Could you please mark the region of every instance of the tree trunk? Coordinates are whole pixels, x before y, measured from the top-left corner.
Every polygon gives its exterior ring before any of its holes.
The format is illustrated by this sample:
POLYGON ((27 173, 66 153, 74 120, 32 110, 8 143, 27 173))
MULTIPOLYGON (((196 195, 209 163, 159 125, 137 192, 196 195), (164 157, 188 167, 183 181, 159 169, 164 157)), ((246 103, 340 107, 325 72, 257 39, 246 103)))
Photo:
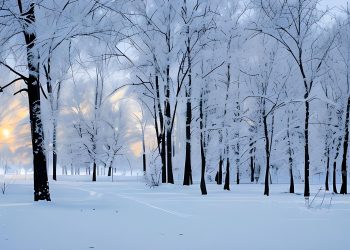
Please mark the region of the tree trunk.
POLYGON ((329 147, 327 149, 327 156, 326 171, 325 187, 326 192, 327 191, 329 190, 329 168, 330 164, 329 147))
POLYGON ((254 171, 255 171, 254 167, 254 163, 253 156, 250 156, 250 169, 251 171, 250 180, 253 184, 254 180, 254 171))
MULTIPOLYGON (((28 90, 30 115, 31 127, 32 141, 33 155, 34 177, 34 201, 43 200, 50 201, 49 185, 48 180, 46 158, 44 151, 44 136, 43 125, 41 121, 40 91, 39 82, 33 83, 28 84, 28 90)), ((29 82, 35 79, 30 76, 29 82)))
MULTIPOLYGON (((330 127, 330 125, 332 122, 332 112, 329 104, 327 103, 326 107, 327 109, 328 120, 328 124, 326 128, 325 150, 326 162, 326 171, 325 186, 325 190, 328 191, 329 191, 329 177, 330 159, 330 143, 332 135, 332 131, 330 127)), ((329 94, 328 96, 327 88, 325 93, 327 98, 328 98, 329 94)))
POLYGON ((267 117, 264 113, 263 119, 264 129, 265 145, 266 163, 265 181, 264 194, 265 195, 269 196, 269 179, 270 171, 269 173, 270 163, 270 144, 268 132, 267 121, 267 117))
POLYGON ((230 190, 230 161, 228 156, 227 158, 226 168, 225 181, 224 186, 224 190, 230 190))
POLYGON ((166 142, 166 155, 167 163, 166 161, 167 167, 167 182, 173 184, 174 184, 173 172, 172 167, 172 141, 171 120, 171 116, 170 99, 169 101, 170 95, 170 65, 167 65, 167 67, 166 74, 167 74, 165 90, 165 122, 166 142))
POLYGON ((345 132, 343 144, 343 153, 341 169, 342 181, 341 189, 340 190, 340 194, 347 194, 347 155, 348 151, 349 131, 349 123, 350 103, 350 97, 349 95, 347 102, 346 116, 345 125, 345 132))
POLYGON ((23 32, 26 44, 27 52, 27 59, 29 74, 27 81, 28 89, 28 96, 31 131, 32 143, 34 178, 34 201, 43 200, 51 201, 50 196, 45 153, 44 152, 44 131, 41 116, 40 88, 39 77, 39 56, 35 48, 36 37, 35 28, 35 22, 34 3, 31 3, 28 11, 23 14, 22 4, 20 0, 18 1, 19 10, 23 19, 26 23, 23 32))
POLYGON ((336 179, 336 159, 333 163, 333 192, 335 193, 339 193, 337 192, 336 179))
MULTIPOLYGON (((239 143, 238 141, 236 145, 236 150, 235 154, 236 158, 236 163, 235 161, 236 165, 236 180, 237 184, 240 184, 240 158, 239 160, 240 154, 239 156, 240 152, 239 154, 240 150, 239 152, 240 148, 239 143)), ((239 137, 239 133, 237 138, 238 139, 239 137)))
POLYGON ((207 195, 207 192, 205 180, 205 175, 206 159, 204 146, 203 119, 203 90, 200 97, 199 109, 200 107, 200 138, 201 156, 201 176, 200 187, 202 195, 207 195))
MULTIPOLYGON (((191 185, 192 183, 192 179, 191 160, 191 141, 190 143, 191 138, 190 123, 192 118, 191 115, 191 104, 188 100, 187 102, 186 122, 186 150, 185 163, 184 176, 183 185, 191 185)), ((186 94, 187 99, 188 98, 188 94, 186 94)))
POLYGON ((310 195, 309 175, 310 162, 309 149, 309 102, 307 99, 308 97, 308 93, 306 93, 304 97, 305 97, 305 118, 304 137, 305 142, 304 147, 304 197, 309 197, 310 195))
POLYGON ((97 165, 95 160, 94 159, 93 166, 93 174, 92 181, 95 182, 96 180, 97 165))
POLYGON ((162 183, 167 183, 167 174, 166 163, 165 140, 164 128, 163 127, 163 131, 161 135, 162 136, 161 143, 161 152, 162 168, 162 183))
POLYGON ((289 193, 293 193, 295 192, 294 189, 294 180, 293 173, 293 169, 291 166, 289 170, 290 174, 290 184, 289 193))
POLYGON ((239 160, 240 159, 236 160, 236 167, 237 171, 236 176, 236 180, 237 184, 240 184, 240 177, 239 166, 240 162, 239 164, 239 160))
POLYGON ((200 187, 202 195, 207 195, 207 192, 205 180, 205 171, 206 159, 204 151, 203 143, 203 139, 201 138, 201 170, 201 176, 200 187))
POLYGON ((172 167, 172 140, 171 131, 172 130, 168 129, 167 134, 167 182, 173 184, 174 184, 173 172, 172 167))
POLYGON ((250 142, 251 140, 249 147, 250 145, 250 179, 253 184, 254 180, 254 173, 255 169, 254 162, 254 158, 253 154, 254 150, 254 142, 251 141, 254 139, 250 138, 250 142))
POLYGON ((289 191, 290 193, 294 193, 294 184, 293 167, 293 163, 291 142, 290 133, 290 118, 288 114, 287 123, 287 129, 288 147, 288 154, 289 168, 290 182, 290 186, 289 191))
MULTIPOLYGON (((147 167, 146 164, 147 166, 146 161, 146 155, 145 140, 145 134, 144 134, 145 132, 143 127, 142 131, 142 141, 143 157, 143 170, 145 176, 146 173, 146 169, 147 167)), ((143 124, 141 124, 142 128, 143 126, 143 124)))
POLYGON ((158 75, 156 75, 155 80, 156 98, 154 106, 155 112, 155 127, 157 135, 157 140, 159 152, 161 157, 162 169, 162 183, 166 183, 167 181, 166 165, 165 148, 165 143, 164 124, 163 115, 160 100, 159 79, 158 75), (155 107, 159 108, 158 109, 159 119, 160 130, 159 132, 158 125, 156 114, 156 109, 155 107))
POLYGON ((143 153, 143 171, 145 175, 146 173, 146 155, 147 154, 143 153))
MULTIPOLYGON (((53 180, 57 181, 57 174, 56 176, 57 170, 57 122, 56 118, 57 117, 53 117, 53 137, 52 141, 53 147, 53 180)), ((54 114, 54 116, 58 115, 56 114, 54 114)), ((58 104, 58 99, 57 102, 58 104)))
MULTIPOLYGON (((334 193, 338 193, 337 190, 336 179, 337 159, 339 155, 341 146, 342 138, 340 137, 338 137, 338 143, 336 148, 336 152, 333 163, 333 191, 334 193)), ((339 117, 338 118, 339 120, 339 117)))
POLYGON ((218 185, 222 185, 222 178, 223 172, 222 174, 222 169, 223 161, 221 153, 220 155, 219 164, 217 173, 215 178, 215 182, 216 181, 218 185))
POLYGON ((186 148, 185 165, 184 176, 183 185, 190 185, 193 183, 192 178, 191 155, 191 131, 192 109, 191 100, 192 88, 192 77, 191 73, 192 69, 191 60, 192 60, 191 55, 190 41, 189 30, 189 26, 187 26, 187 49, 188 71, 188 88, 187 86, 185 93, 186 91, 186 148))
POLYGON ((47 60, 47 67, 45 67, 46 82, 49 101, 50 103, 51 114, 52 124, 52 147, 53 151, 52 155, 53 159, 53 180, 57 181, 57 127, 57 115, 59 103, 59 100, 61 85, 59 82, 57 85, 57 93, 56 100, 55 102, 54 98, 51 75, 51 57, 52 55, 51 50, 51 46, 50 46, 48 59, 47 60))
POLYGON ((228 138, 229 134, 228 133, 228 129, 226 126, 225 118, 226 118, 227 109, 227 105, 229 94, 229 89, 231 76, 230 71, 230 63, 228 63, 227 66, 227 76, 226 89, 225 102, 224 109, 223 124, 223 128, 225 128, 226 135, 225 142, 227 162, 226 165, 226 172, 225 177, 224 190, 230 190, 230 163, 229 156, 230 158, 229 151, 228 138))
MULTIPOLYGON (((239 142, 240 134, 240 127, 239 125, 236 127, 235 138, 237 141, 235 149, 235 155, 236 173, 236 180, 237 184, 240 184, 240 140, 239 142)), ((241 109, 240 105, 239 86, 239 82, 236 84, 238 85, 237 90, 236 110, 235 114, 235 123, 239 123, 240 121, 240 109, 241 109)))

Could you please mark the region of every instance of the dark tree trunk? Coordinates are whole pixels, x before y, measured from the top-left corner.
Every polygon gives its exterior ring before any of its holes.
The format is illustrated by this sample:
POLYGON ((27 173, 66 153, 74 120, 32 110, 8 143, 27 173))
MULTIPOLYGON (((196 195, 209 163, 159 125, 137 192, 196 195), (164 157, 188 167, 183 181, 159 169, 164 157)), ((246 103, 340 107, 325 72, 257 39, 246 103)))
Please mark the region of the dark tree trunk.
POLYGON ((146 172, 146 155, 147 154, 143 153, 143 169, 144 175, 146 172))
POLYGON ((222 174, 223 176, 222 170, 223 160, 221 154, 220 156, 218 170, 216 175, 215 180, 216 181, 218 185, 222 185, 222 174))
POLYGON ((173 184, 174 184, 173 172, 172 167, 172 139, 171 132, 169 129, 167 132, 167 182, 173 184))
POLYGON ((183 185, 190 185, 192 184, 192 180, 191 159, 191 126, 192 114, 191 99, 190 101, 191 96, 190 92, 191 86, 191 77, 189 77, 189 83, 188 90, 186 90, 186 96, 187 100, 186 109, 186 150, 185 163, 184 176, 183 185))
POLYGON ((189 30, 189 26, 187 26, 187 49, 188 71, 188 85, 185 92, 186 92, 186 148, 185 165, 184 176, 183 185, 190 185, 193 183, 192 178, 191 155, 191 132, 192 110, 191 100, 192 86, 192 77, 191 73, 192 69, 191 62, 192 58, 191 57, 191 52, 189 30))
POLYGON ((166 183, 167 181, 167 174, 166 163, 165 140, 164 128, 163 127, 163 131, 161 135, 162 136, 161 143, 161 152, 162 168, 162 183, 166 183))
POLYGON ((288 154, 289 168, 290 182, 290 186, 289 191, 290 193, 294 193, 294 184, 293 167, 293 161, 291 144, 290 131, 290 119, 288 115, 287 122, 287 129, 288 147, 288 154))
POLYGON ((290 193, 294 193, 294 184, 293 169, 293 160, 290 154, 289 159, 289 166, 290 182, 290 186, 289 191, 290 193))
MULTIPOLYGON (((143 127, 142 132, 142 141, 143 157, 143 172, 145 176, 146 174, 147 166, 146 159, 146 155, 145 140, 145 136, 144 134, 145 132, 143 127)), ((142 123, 141 126, 143 126, 142 123)))
POLYGON ((249 147, 250 145, 250 178, 251 182, 254 182, 254 176, 255 178, 254 174, 255 170, 254 158, 253 154, 255 150, 254 149, 254 143, 251 137, 250 142, 251 140, 249 147))
POLYGON ((294 193, 295 192, 294 189, 294 181, 293 174, 293 170, 294 169, 290 168, 290 184, 289 193, 294 193))
POLYGON ((304 149, 304 197, 309 197, 310 195, 309 175, 310 162, 309 149, 309 109, 310 109, 309 105, 309 101, 307 100, 308 96, 308 92, 306 95, 305 93, 305 118, 304 137, 305 142, 304 149))
MULTIPOLYGON (((236 180, 237 184, 240 184, 240 161, 239 156, 240 158, 239 153, 239 143, 237 143, 236 148, 236 153, 235 151, 236 158, 236 162, 235 160, 236 166, 236 180)), ((238 136, 237 138, 239 138, 238 136)))
POLYGON ((254 165, 254 160, 253 156, 250 156, 250 168, 251 172, 250 179, 251 182, 254 182, 254 170, 255 172, 254 165))
MULTIPOLYGON (((38 81, 36 84, 28 84, 28 90, 30 115, 31 127, 32 141, 33 155, 34 177, 34 201, 43 200, 51 201, 50 200, 49 185, 48 180, 46 164, 46 157, 44 151, 44 137, 43 126, 41 120, 40 94, 40 89, 38 81)), ((33 81, 30 79, 33 77, 29 76, 29 81, 33 81)))
POLYGON ((329 169, 330 165, 329 146, 327 149, 327 156, 326 171, 325 187, 326 192, 327 191, 329 190, 329 169))
POLYGON ((264 113, 263 119, 264 129, 265 145, 266 163, 265 181, 264 194, 265 195, 269 196, 269 179, 270 171, 269 173, 270 163, 270 144, 268 132, 267 121, 267 117, 264 113))
MULTIPOLYGON (((57 180, 57 146, 57 122, 56 118, 57 117, 53 117, 54 121, 53 122, 53 137, 52 141, 53 145, 53 180, 57 180)), ((59 89, 58 92, 57 99, 59 95, 59 89)), ((57 107, 58 105, 58 99, 57 101, 57 107)), ((58 87, 60 90, 60 85, 58 87)), ((54 116, 58 115, 56 114, 54 114, 54 116)))
POLYGON ((228 156, 227 158, 226 168, 225 181, 224 186, 224 190, 230 190, 230 161, 228 156))
POLYGON ((349 131, 349 123, 350 103, 350 97, 349 95, 347 102, 346 116, 345 125, 345 131, 343 143, 343 153, 341 169, 342 183, 340 191, 340 194, 347 194, 347 155, 348 151, 349 131))
POLYGON ((23 19, 26 23, 23 32, 26 44, 27 52, 27 60, 29 73, 29 77, 27 78, 29 110, 31 129, 32 145, 33 157, 34 179, 34 201, 43 200, 50 201, 50 196, 45 153, 44 152, 44 131, 41 116, 41 111, 40 92, 38 55, 34 48, 36 40, 34 4, 31 3, 28 11, 23 14, 22 4, 20 0, 18 2, 19 10, 23 19))
POLYGON ((204 150, 203 143, 203 139, 201 139, 201 170, 201 176, 200 187, 202 195, 207 195, 207 192, 205 180, 205 170, 206 160, 204 150))
MULTIPOLYGON (((239 184, 240 184, 240 142, 239 140, 240 136, 239 125, 235 134, 235 138, 237 141, 235 151, 235 155, 236 161, 235 159, 236 169, 236 183, 239 184)), ((237 123, 241 122, 240 121, 240 115, 241 117, 240 110, 239 93, 239 81, 238 83, 237 93, 236 109, 234 122, 237 123)))
POLYGON ((96 180, 97 165, 95 160, 94 159, 93 166, 93 174, 92 181, 95 182, 96 180))
MULTIPOLYGON (((185 163, 184 176, 183 185, 191 185, 192 183, 192 179, 191 160, 191 142, 190 144, 191 136, 190 125, 192 117, 191 113, 191 105, 190 101, 187 101, 186 123, 186 150, 185 163)), ((187 93, 185 97, 189 98, 187 93)))
POLYGON ((56 128, 54 128, 53 137, 54 135, 53 142, 53 180, 57 181, 57 157, 56 140, 56 128))
MULTIPOLYGON (((328 191, 329 191, 329 178, 330 160, 330 142, 332 135, 332 131, 330 127, 330 125, 332 122, 332 113, 329 105, 328 102, 326 106, 327 110, 328 120, 328 124, 326 130, 325 148, 326 164, 326 171, 325 186, 325 190, 328 191)), ((327 98, 329 97, 327 89, 326 89, 325 93, 327 98)))
POLYGON ((157 74, 155 78, 156 94, 156 99, 154 104, 155 116, 155 126, 157 137, 158 147, 161 158, 162 168, 162 183, 166 183, 167 179, 166 163, 165 148, 165 143, 164 124, 163 115, 161 106, 160 101, 160 97, 159 78, 157 74), (159 119, 160 130, 159 132, 158 125, 156 114, 157 114, 156 109, 156 105, 158 109, 159 119))
POLYGON ((203 123, 203 93, 201 93, 199 106, 200 108, 200 138, 201 156, 201 176, 200 187, 202 195, 207 195, 207 192, 205 180, 205 175, 206 159, 204 146, 204 142, 203 123))
POLYGON ((333 163, 333 192, 335 193, 339 193, 337 192, 336 177, 336 159, 333 163))
MULTIPOLYGON (((337 180, 336 175, 337 175, 336 171, 337 167, 337 159, 340 153, 341 144, 342 140, 342 138, 340 135, 338 138, 338 142, 336 148, 336 152, 333 162, 333 191, 334 193, 338 193, 337 191, 337 187, 336 183, 337 185, 336 178, 337 180)), ((339 117, 338 118, 339 120, 339 117)))
POLYGON ((171 111, 169 97, 170 99, 170 65, 167 65, 167 71, 166 69, 167 76, 165 90, 165 122, 166 142, 166 155, 167 163, 166 161, 167 167, 167 182, 173 184, 174 184, 173 172, 172 167, 172 142, 171 121, 171 111))
POLYGON ((109 166, 108 170, 108 174, 106 174, 110 177, 112 174, 112 166, 109 166))

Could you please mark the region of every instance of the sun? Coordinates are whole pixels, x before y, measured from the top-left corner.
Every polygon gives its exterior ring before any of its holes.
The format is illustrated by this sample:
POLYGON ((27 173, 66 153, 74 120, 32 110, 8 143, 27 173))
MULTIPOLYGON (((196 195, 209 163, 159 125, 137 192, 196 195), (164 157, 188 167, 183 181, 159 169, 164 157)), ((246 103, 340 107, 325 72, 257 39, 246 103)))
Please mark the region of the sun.
POLYGON ((9 138, 10 136, 10 131, 7 129, 2 129, 2 133, 4 137, 5 138, 9 138))

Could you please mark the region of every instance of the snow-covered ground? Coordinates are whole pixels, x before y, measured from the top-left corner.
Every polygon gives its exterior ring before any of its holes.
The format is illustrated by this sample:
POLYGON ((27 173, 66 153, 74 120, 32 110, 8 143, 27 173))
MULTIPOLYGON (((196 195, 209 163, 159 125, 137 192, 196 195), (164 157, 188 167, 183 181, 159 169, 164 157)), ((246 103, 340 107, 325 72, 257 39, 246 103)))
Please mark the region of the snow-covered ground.
POLYGON ((208 184, 208 196, 200 196, 198 184, 187 188, 180 185, 163 185, 159 187, 151 188, 145 185, 140 178, 119 178, 113 183, 102 180, 93 184, 85 177, 70 179, 66 177, 65 181, 50 182, 52 202, 40 202, 36 203, 32 201, 32 184, 30 180, 16 180, 9 185, 5 195, 0 194, 0 250, 78 250, 82 249, 125 250, 129 249, 156 250, 235 249, 239 250, 250 249, 284 250, 289 249, 322 250, 350 250, 350 196, 334 195, 320 191, 313 201, 320 185, 312 186, 311 207, 306 207, 302 194, 303 185, 296 185, 296 191, 299 195, 286 193, 288 185, 272 185, 270 198, 263 196, 263 186, 259 184, 249 184, 231 185, 231 191, 225 191, 215 184, 208 184))

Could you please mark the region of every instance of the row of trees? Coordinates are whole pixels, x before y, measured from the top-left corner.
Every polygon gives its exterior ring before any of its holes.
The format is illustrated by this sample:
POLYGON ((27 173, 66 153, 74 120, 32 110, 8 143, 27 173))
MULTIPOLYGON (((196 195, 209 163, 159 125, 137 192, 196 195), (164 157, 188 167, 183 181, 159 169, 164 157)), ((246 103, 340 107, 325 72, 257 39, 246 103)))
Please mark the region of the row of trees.
POLYGON ((174 174, 181 172, 183 185, 192 185, 194 177, 200 175, 202 195, 207 193, 205 181, 213 177, 219 186, 224 183, 224 189, 230 190, 231 178, 238 184, 246 177, 252 182, 257 181, 264 170, 264 194, 269 195, 269 185, 273 177, 272 170, 282 172, 281 176, 290 183, 289 192, 294 193, 295 177, 304 182, 304 197, 310 197, 310 173, 323 175, 327 191, 332 175, 333 192, 337 193, 337 163, 341 162, 342 193, 347 194, 347 158, 349 131, 350 95, 349 88, 350 58, 349 23, 350 13, 348 8, 328 10, 317 0, 274 0, 228 1, 204 0, 72 1, 2 1, 0 11, 1 44, 0 61, 7 83, 1 83, 1 91, 22 81, 26 87, 17 91, 28 95, 33 147, 35 200, 50 199, 46 168, 46 154, 52 151, 53 179, 57 179, 57 165, 85 166, 89 173, 92 166, 92 180, 96 181, 98 166, 108 167, 108 175, 112 175, 116 157, 125 150, 125 142, 135 142, 135 129, 140 131, 142 146, 142 168, 146 175, 161 174, 162 183, 174 183, 174 174))

